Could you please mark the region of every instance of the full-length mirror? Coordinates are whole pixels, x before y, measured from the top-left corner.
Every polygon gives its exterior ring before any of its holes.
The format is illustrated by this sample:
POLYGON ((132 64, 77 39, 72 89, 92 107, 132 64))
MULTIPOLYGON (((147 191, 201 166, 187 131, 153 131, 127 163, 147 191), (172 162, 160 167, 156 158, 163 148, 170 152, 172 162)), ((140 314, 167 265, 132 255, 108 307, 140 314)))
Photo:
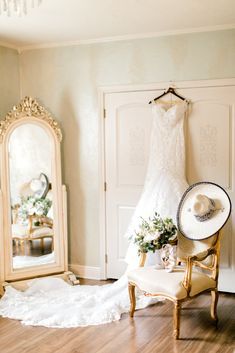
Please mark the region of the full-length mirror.
POLYGON ((45 129, 38 125, 26 122, 14 129, 10 136, 8 146, 9 170, 10 191, 11 219, 12 255, 13 269, 21 268, 29 266, 37 266, 49 263, 54 262, 54 249, 53 245, 55 236, 53 228, 53 200, 52 173, 53 147, 52 142, 45 129))
POLYGON ((8 281, 8 282, 31 278, 39 276, 64 273, 67 269, 67 245, 66 212, 66 190, 61 181, 61 169, 60 144, 62 137, 61 130, 57 123, 46 110, 33 99, 26 96, 22 101, 9 112, 5 119, 0 121, 1 165, 1 188, 0 201, 3 212, 0 224, 2 228, 0 239, 0 276, 1 282, 8 281))

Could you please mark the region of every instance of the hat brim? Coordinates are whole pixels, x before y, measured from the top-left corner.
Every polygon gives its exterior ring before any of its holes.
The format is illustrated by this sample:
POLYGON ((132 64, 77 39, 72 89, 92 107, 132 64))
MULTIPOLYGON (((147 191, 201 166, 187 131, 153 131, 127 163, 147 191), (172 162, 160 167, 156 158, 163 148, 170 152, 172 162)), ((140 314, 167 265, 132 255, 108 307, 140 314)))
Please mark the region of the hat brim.
POLYGON ((194 184, 187 189, 183 195, 179 204, 177 214, 177 223, 179 231, 187 238, 194 240, 201 240, 206 239, 210 237, 220 230, 225 224, 230 216, 231 210, 231 201, 226 191, 220 186, 214 183, 210 182, 201 182, 194 184), (202 222, 201 222, 196 218, 191 210, 192 206, 192 202, 197 194, 203 194, 215 201, 215 205, 216 209, 210 218, 202 222))

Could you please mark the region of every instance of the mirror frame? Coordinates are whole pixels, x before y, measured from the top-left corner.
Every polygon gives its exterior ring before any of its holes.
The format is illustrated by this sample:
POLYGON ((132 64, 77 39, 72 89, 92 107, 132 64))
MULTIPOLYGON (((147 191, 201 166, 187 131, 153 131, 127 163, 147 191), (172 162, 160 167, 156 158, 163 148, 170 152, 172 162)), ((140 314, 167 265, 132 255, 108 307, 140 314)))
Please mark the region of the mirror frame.
POLYGON ((63 273, 68 270, 67 241, 67 218, 66 189, 61 180, 61 159, 60 144, 62 140, 62 133, 59 125, 45 108, 39 104, 36 100, 30 97, 26 97, 7 114, 4 120, 0 120, 0 147, 1 169, 0 173, 1 177, 0 206, 0 279, 2 283, 6 281, 15 281, 53 274, 63 273), (11 228, 11 216, 9 170, 8 147, 10 137, 15 128, 25 123, 32 123, 42 127, 52 141, 52 174, 53 202, 54 220, 53 228, 56 235, 54 240, 55 258, 55 262, 48 264, 17 269, 13 269, 12 252, 12 247, 11 228))

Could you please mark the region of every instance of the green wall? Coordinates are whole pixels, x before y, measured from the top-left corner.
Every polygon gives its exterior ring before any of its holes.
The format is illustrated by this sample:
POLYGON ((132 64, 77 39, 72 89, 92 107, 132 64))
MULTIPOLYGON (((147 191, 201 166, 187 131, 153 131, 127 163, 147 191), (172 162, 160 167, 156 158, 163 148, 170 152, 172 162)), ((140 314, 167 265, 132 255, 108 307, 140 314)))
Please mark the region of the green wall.
POLYGON ((12 107, 14 105, 19 101, 20 92, 19 63, 19 56, 17 51, 13 49, 5 48, 7 47, 0 46, 0 119, 3 119, 7 113, 12 107))
POLYGON ((20 56, 20 67, 22 71, 22 79, 21 83, 23 96, 29 95, 38 99, 56 118, 61 123, 64 135, 63 148, 63 180, 68 187, 69 229, 69 245, 70 263, 91 266, 99 266, 99 225, 98 220, 99 212, 98 175, 98 100, 97 87, 105 85, 120 85, 152 83, 163 81, 197 80, 235 77, 235 29, 225 31, 177 35, 173 36, 94 44, 24 51, 20 56))

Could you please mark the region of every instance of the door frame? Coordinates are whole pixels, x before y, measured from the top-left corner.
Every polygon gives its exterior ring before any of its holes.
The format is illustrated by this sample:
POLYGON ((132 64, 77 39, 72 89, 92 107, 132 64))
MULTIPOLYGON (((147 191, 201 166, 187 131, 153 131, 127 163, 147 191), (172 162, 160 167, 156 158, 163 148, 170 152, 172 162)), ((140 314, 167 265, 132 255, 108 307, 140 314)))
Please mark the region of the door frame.
POLYGON ((126 85, 108 86, 104 86, 98 87, 98 99, 99 113, 98 120, 99 118, 98 131, 98 160, 99 196, 99 225, 100 271, 100 279, 107 279, 107 274, 106 251, 107 247, 106 220, 106 208, 105 183, 106 179, 105 166, 105 120, 107 117, 105 111, 105 95, 112 93, 119 93, 143 91, 166 90, 170 85, 177 89, 190 88, 197 88, 223 86, 235 86, 235 78, 227 78, 225 79, 221 79, 181 81, 168 81, 155 83, 134 85, 130 84, 126 85))

